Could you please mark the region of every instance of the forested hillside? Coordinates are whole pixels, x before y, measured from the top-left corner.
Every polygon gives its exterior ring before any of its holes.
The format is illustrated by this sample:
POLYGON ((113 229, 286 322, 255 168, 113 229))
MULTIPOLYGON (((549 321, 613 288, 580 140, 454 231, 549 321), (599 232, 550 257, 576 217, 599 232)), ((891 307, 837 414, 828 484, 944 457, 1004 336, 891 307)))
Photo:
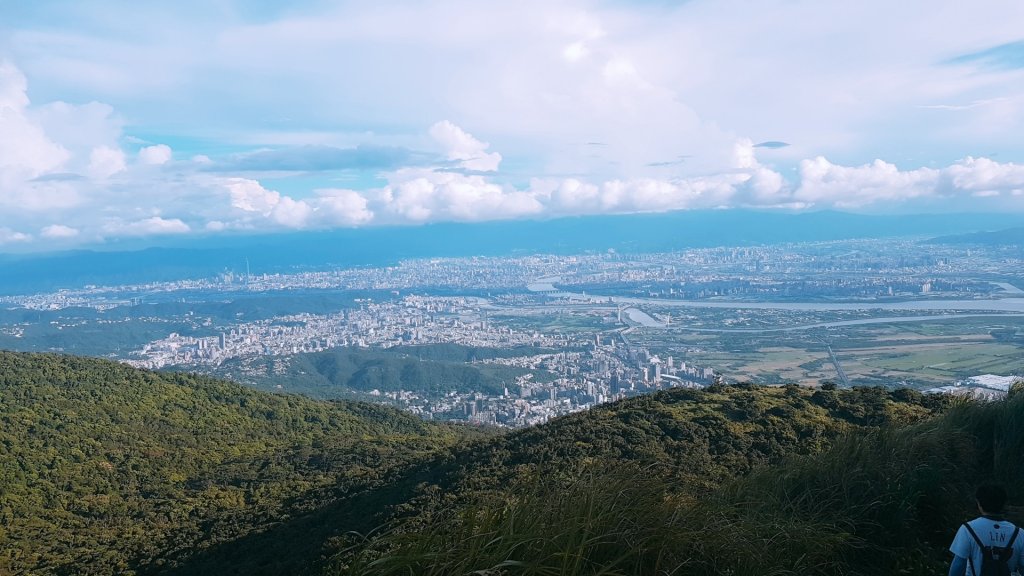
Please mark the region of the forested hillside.
MULTIPOLYGON (((301 397, 262 393, 234 384, 191 375, 142 371, 111 362, 66 356, 0 353, 0 558, 0 573, 13 572, 80 574, 145 573, 172 568, 186 557, 292 517, 304 509, 327 505, 349 492, 377 486, 414 461, 477 432, 429 424, 395 410, 369 404, 313 401, 301 397)), ((301 558, 301 563, 312 565, 317 558, 301 558)), ((286 567, 298 559, 280 559, 286 567)))
POLYGON ((83 574, 459 574, 625 574, 670 572, 692 574, 836 574, 929 573, 939 565, 949 523, 967 514, 965 496, 971 483, 983 477, 1016 478, 1024 448, 1022 398, 1000 404, 951 406, 947 397, 921 395, 908 390, 717 386, 702 390, 677 389, 618 402, 509 434, 426 423, 396 411, 361 403, 313 401, 301 397, 269 394, 194 375, 140 371, 109 362, 61 356, 0 353, 0 573, 83 574))
MULTIPOLYGON (((488 468, 461 467, 461 486, 476 486, 452 496, 437 496, 337 558, 332 573, 386 575, 498 574, 623 575, 637 574, 740 575, 933 575, 948 569, 948 545, 960 523, 977 515, 970 496, 977 483, 996 480, 1009 487, 1011 503, 1022 504, 1024 488, 1024 393, 1019 388, 1009 400, 993 403, 950 402, 948 397, 924 397, 908 391, 886 393, 878 389, 820 390, 810 394, 792 389, 727 389, 695 394, 694 408, 718 414, 683 420, 707 424, 704 428, 685 425, 685 450, 660 449, 673 444, 658 419, 636 418, 626 403, 608 409, 616 417, 623 416, 660 441, 609 448, 619 458, 587 457, 594 444, 556 443, 575 453, 568 468, 538 466, 502 485, 491 481, 488 468), (806 422, 796 425, 797 437, 789 436, 787 420, 777 420, 787 404, 770 405, 781 397, 792 399, 821 424, 821 435, 807 434, 806 422), (754 410, 735 411, 736 398, 754 410), (832 435, 843 421, 849 424, 844 434, 832 435), (919 419, 929 407, 942 413, 919 419)), ((481 453, 485 462, 545 459, 527 451, 499 449, 519 445, 523 435, 493 440, 481 453)), ((686 395, 672 392, 638 400, 661 414, 686 395)), ((569 417, 546 428, 552 432, 575 426, 577 438, 587 438, 588 421, 572 426, 569 417)), ((1010 516, 1022 524, 1021 507, 1011 507, 1010 516)), ((523 434, 544 434, 545 426, 523 434)))
POLYGON ((272 357, 264 357, 230 360, 211 371, 216 376, 237 380, 261 389, 282 389, 316 398, 365 397, 372 391, 384 392, 402 390, 440 395, 449 391, 478 392, 494 395, 501 394, 504 388, 517 389, 511 382, 518 376, 528 373, 526 369, 496 364, 467 364, 475 360, 545 352, 545 349, 529 347, 503 349, 442 344, 419 346, 403 346, 385 349, 340 348, 314 353, 299 353, 282 360, 272 357), (275 368, 280 363, 283 369, 275 368))

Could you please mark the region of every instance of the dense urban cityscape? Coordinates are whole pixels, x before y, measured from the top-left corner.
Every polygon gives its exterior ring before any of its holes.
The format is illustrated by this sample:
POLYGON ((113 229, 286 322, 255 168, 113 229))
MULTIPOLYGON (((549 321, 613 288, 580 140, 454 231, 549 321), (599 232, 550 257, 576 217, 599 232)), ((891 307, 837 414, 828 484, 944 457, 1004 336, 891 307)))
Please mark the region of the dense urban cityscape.
MULTIPOLYGON (((337 347, 396 347, 446 343, 476 348, 505 348, 528 347, 558 352, 480 361, 550 373, 554 378, 542 383, 532 381, 533 373, 518 377, 507 385, 501 396, 487 396, 480 392, 429 397, 419 390, 406 390, 384 393, 373 389, 369 395, 389 400, 431 419, 440 414, 454 415, 463 410, 468 421, 520 426, 542 422, 554 416, 586 408, 596 404, 667 387, 704 385, 714 380, 714 370, 675 362, 671 355, 663 361, 645 349, 631 347, 621 313, 604 319, 610 326, 624 326, 588 337, 578 334, 546 334, 516 330, 488 322, 486 311, 495 309, 480 298, 407 296, 396 302, 362 304, 359 309, 326 316, 303 314, 242 325, 216 337, 183 336, 175 333, 132 354, 126 363, 152 369, 183 365, 195 369, 219 365, 226 360, 320 352, 337 347)), ((251 367, 234 375, 241 379, 255 375, 251 367)))
POLYGON ((992 352, 1000 361, 976 369, 1012 366, 1016 356, 1004 354, 1006 345, 1019 350, 1024 261, 1018 251, 887 239, 732 248, 706 248, 667 253, 637 254, 604 253, 406 260, 392 266, 273 273, 227 270, 216 277, 122 286, 96 286, 0 298, 10 318, 0 330, 6 343, 34 341, 42 348, 59 337, 74 343, 74 334, 96 324, 130 333, 160 334, 107 353, 136 367, 205 371, 242 380, 258 378, 265 382, 286 371, 294 358, 339 349, 394 350, 444 344, 491 350, 518 350, 521 355, 474 360, 473 365, 500 364, 520 371, 506 375, 501 392, 397 390, 335 391, 398 405, 423 416, 520 426, 630 395, 673 386, 705 386, 717 380, 812 384, 822 381, 911 384, 926 390, 1001 389, 966 368, 926 374, 913 379, 891 366, 876 365, 878 357, 929 353, 953 337, 992 352), (873 332, 900 324, 944 327, 947 333, 898 342, 904 347, 880 348, 893 338, 873 332), (261 312, 267 301, 292 312, 261 312), (743 350, 760 355, 742 366, 743 350), (305 309, 316 298, 328 300, 316 310, 305 309), (272 356, 271 366, 254 360, 272 356))
MULTIPOLYGON (((612 291, 621 296, 635 294, 672 299, 710 298, 725 296, 736 299, 827 298, 877 299, 925 295, 948 297, 988 295, 1005 289, 985 279, 1017 275, 1024 269, 1024 257, 1016 250, 935 244, 895 238, 733 248, 705 248, 667 253, 635 254, 602 253, 565 256, 543 255, 516 257, 433 258, 403 261, 394 266, 270 274, 246 269, 249 263, 241 263, 242 270, 226 270, 217 277, 120 286, 93 286, 32 295, 0 296, 0 303, 34 309, 56 309, 77 306, 104 308, 193 292, 231 293, 242 289, 255 292, 290 290, 458 290, 462 291, 525 290, 529 279, 558 278, 558 286, 567 290, 612 291)), ((1013 293, 1024 294, 1020 288, 1010 288, 1013 293)))

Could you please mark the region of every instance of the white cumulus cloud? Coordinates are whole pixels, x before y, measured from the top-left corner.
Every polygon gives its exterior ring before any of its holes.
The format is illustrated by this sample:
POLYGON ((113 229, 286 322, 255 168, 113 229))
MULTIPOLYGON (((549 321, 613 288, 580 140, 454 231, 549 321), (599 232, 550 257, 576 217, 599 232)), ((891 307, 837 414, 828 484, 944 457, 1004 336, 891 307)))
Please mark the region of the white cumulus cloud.
POLYGON ((68 150, 48 137, 43 128, 28 115, 29 100, 27 94, 27 82, 25 76, 9 62, 0 61, 0 197, 18 194, 17 189, 24 181, 61 168, 70 157, 68 150))
POLYGON ((933 194, 939 182, 940 171, 928 168, 901 171, 893 164, 880 160, 860 166, 852 167, 837 165, 820 156, 800 163, 800 184, 794 195, 796 200, 810 204, 844 208, 859 207, 880 202, 898 202, 933 194))
POLYGON ((389 185, 378 194, 379 207, 377 211, 388 220, 411 222, 442 221, 446 220, 467 221, 522 217, 542 213, 543 206, 532 193, 500 185, 478 175, 467 175, 423 169, 405 169, 389 175, 389 185))
POLYGON ((183 234, 191 231, 190 226, 178 218, 167 219, 157 216, 129 222, 120 221, 107 223, 102 230, 112 236, 141 236, 183 234))
POLYGON ((125 170, 126 166, 125 154, 122 150, 108 146, 100 146, 93 149, 90 154, 90 158, 87 171, 90 177, 100 180, 105 179, 125 170))
POLYGON ((482 171, 496 171, 502 159, 501 155, 496 152, 488 153, 489 144, 480 141, 451 122, 446 120, 434 124, 430 129, 430 135, 440 144, 444 147, 449 160, 459 161, 461 167, 469 170, 482 171))
POLYGON ((299 229, 306 227, 314 210, 309 204, 301 200, 296 200, 288 196, 281 196, 279 201, 274 207, 271 213, 273 221, 288 228, 299 229))
POLYGON ((65 225, 54 224, 44 227, 40 232, 40 236, 51 239, 65 239, 75 237, 79 235, 79 230, 65 225))
POLYGON ((951 180, 953 187, 959 189, 980 191, 999 190, 1012 190, 1024 188, 1024 165, 1013 163, 999 163, 987 158, 980 158, 968 157, 947 168, 945 172, 951 180))
POLYGON ((264 188, 258 181, 246 178, 229 178, 224 180, 223 184, 229 193, 231 206, 245 212, 254 212, 267 217, 280 201, 280 193, 264 188))
POLYGON ((162 144, 150 146, 141 148, 138 153, 139 161, 148 165, 163 165, 170 161, 172 157, 172 151, 169 146, 162 144))
POLYGON ((318 201, 321 221, 326 225, 331 226, 335 225, 350 226, 370 223, 374 218, 375 214, 368 208, 369 204, 368 199, 355 190, 339 189, 322 189, 317 191, 319 196, 318 201))
POLYGON ((290 228, 304 228, 315 210, 304 201, 283 195, 276 191, 265 188, 259 181, 247 178, 226 178, 222 184, 228 193, 231 207, 240 215, 240 224, 251 226, 269 225, 290 228))
POLYGON ((10 229, 6 227, 0 227, 0 245, 27 242, 33 238, 30 235, 10 229))

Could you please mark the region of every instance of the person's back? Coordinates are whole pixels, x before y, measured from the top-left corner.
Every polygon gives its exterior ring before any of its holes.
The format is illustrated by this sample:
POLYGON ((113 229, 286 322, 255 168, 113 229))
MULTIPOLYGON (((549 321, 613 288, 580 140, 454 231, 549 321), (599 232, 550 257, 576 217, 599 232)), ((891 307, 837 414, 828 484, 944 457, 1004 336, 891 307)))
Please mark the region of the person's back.
POLYGON ((976 496, 981 516, 961 526, 949 549, 955 556, 949 574, 953 576, 1001 576, 1015 572, 1024 574, 1024 532, 1001 516, 1006 498, 1005 490, 996 485, 984 485, 979 487, 976 496))

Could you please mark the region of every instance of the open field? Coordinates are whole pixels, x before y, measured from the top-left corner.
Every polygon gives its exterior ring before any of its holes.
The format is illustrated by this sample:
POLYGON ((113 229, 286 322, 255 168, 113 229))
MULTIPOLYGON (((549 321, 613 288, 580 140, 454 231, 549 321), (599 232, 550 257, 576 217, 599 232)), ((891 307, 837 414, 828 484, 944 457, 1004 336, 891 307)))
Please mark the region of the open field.
POLYGON ((771 383, 793 382, 802 383, 815 383, 834 376, 827 352, 792 348, 770 348, 746 353, 722 352, 700 352, 688 354, 686 360, 701 365, 712 366, 732 380, 771 383), (809 370, 804 367, 818 365, 822 366, 822 370, 809 370))
POLYGON ((861 366, 893 373, 904 373, 921 378, 927 378, 943 381, 953 380, 972 375, 985 373, 1010 374, 1024 372, 1024 347, 991 342, 978 341, 974 342, 964 342, 954 347, 944 344, 880 348, 860 350, 855 358, 861 366))
POLYGON ((892 384, 901 383, 925 387, 946 384, 973 375, 991 373, 1004 375, 1024 373, 1024 336, 1024 319, 1017 317, 996 318, 958 318, 919 322, 901 322, 834 327, 801 331, 746 333, 729 332, 711 333, 680 329, 664 330, 637 328, 630 333, 633 343, 687 362, 712 367, 730 380, 769 383, 791 382, 813 384, 838 378, 826 348, 831 345, 852 384, 892 384))
POLYGON ((925 387, 948 384, 976 374, 1024 374, 1024 315, 964 312, 859 310, 813 310, 697 308, 672 308, 644 304, 637 307, 661 324, 643 326, 623 315, 623 324, 616 320, 618 308, 605 303, 556 301, 546 304, 504 309, 491 314, 494 320, 516 328, 567 333, 598 332, 654 354, 703 367, 709 367, 733 381, 814 384, 839 378, 827 348, 831 346, 852 384, 911 385, 925 387))

